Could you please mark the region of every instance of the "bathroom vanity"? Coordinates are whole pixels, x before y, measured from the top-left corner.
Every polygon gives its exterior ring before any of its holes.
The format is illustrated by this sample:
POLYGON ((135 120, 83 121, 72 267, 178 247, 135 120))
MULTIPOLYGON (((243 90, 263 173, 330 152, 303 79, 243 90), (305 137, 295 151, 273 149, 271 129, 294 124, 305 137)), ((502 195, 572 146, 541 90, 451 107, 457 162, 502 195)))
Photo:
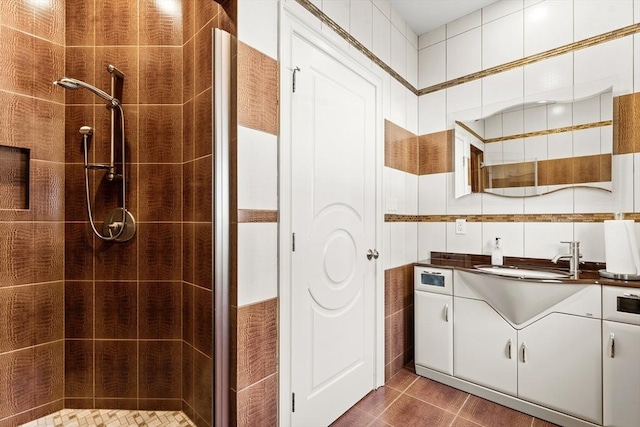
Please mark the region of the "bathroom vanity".
POLYGON ((421 263, 414 266, 415 355, 416 373, 423 376, 563 426, 603 426, 640 427, 640 287, 629 287, 629 282, 602 281, 598 277, 574 279, 553 272, 530 269, 511 270, 502 272, 484 268, 450 267, 421 263))

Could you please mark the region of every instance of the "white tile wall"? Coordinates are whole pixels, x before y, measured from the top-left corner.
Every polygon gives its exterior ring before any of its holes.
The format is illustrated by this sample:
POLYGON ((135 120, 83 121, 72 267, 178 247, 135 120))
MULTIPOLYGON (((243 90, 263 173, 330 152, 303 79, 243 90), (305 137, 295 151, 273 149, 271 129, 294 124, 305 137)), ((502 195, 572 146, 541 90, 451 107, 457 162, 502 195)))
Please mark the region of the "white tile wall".
POLYGON ((476 28, 447 39, 447 80, 449 80, 476 72, 481 70, 482 66, 482 52, 481 48, 482 44, 482 31, 480 27, 476 28))
POLYGON ((537 107, 529 108, 524 109, 524 132, 533 132, 548 129, 547 118, 547 106, 543 104, 537 107))
POLYGON ((385 166, 383 179, 384 186, 385 213, 415 215, 418 213, 418 176, 406 172, 391 168, 385 166))
POLYGON ((522 103, 524 74, 522 66, 514 69, 501 73, 482 78, 482 108, 482 116, 485 117, 494 113, 506 107, 522 103))
POLYGON ((523 9, 523 0, 501 0, 497 1, 482 9, 482 23, 485 24, 513 13, 519 11, 523 9))
POLYGON ((446 26, 447 36, 449 38, 454 37, 460 34, 480 26, 482 22, 482 14, 480 9, 476 11, 471 13, 447 24, 446 26))
POLYGON ((373 53, 387 65, 391 65, 391 24, 388 18, 377 8, 373 8, 373 26, 374 30, 373 35, 373 53))
POLYGON ((604 223, 574 223, 574 240, 579 241, 580 243, 580 253, 584 256, 580 261, 589 262, 605 262, 604 226, 604 223))
POLYGON ((564 189, 550 193, 535 197, 530 197, 524 198, 524 206, 525 214, 537 214, 570 213, 574 213, 574 190, 570 188, 568 189, 564 189))
POLYGON ((586 156, 600 154, 600 128, 592 128, 581 130, 573 131, 573 156, 586 156))
POLYGON ((640 0, 634 0, 634 23, 639 23, 640 21, 640 0))
POLYGON ((366 0, 364 1, 350 1, 350 34, 352 35, 369 50, 373 49, 373 6, 371 2, 366 0))
POLYGON ((379 9, 389 21, 391 18, 391 4, 390 0, 372 0, 375 7, 379 9))
POLYGON ((456 199, 454 196, 454 173, 446 173, 447 185, 447 201, 446 214, 481 214, 482 206, 482 194, 475 193, 456 199))
POLYGON ((631 93, 633 89, 633 37, 628 36, 623 38, 604 43, 574 52, 574 81, 575 85, 574 94, 575 98, 579 99, 603 90, 613 85, 613 92, 614 96, 631 93))
POLYGON ((551 104, 547 106, 547 111, 548 123, 550 128, 559 128, 564 127, 571 126, 573 122, 573 108, 571 103, 560 103, 556 104, 551 104))
POLYGON ((439 91, 420 96, 418 99, 418 130, 420 135, 438 132, 447 129, 447 121, 446 114, 447 110, 446 105, 446 90, 441 90, 439 91))
POLYGON ((418 54, 419 56, 419 87, 422 88, 428 87, 446 81, 446 42, 442 41, 420 50, 418 54))
POLYGON ((399 82, 395 79, 390 79, 390 120, 396 124, 406 129, 407 115, 406 88, 399 82))
POLYGON ((524 211, 524 202, 522 197, 502 197, 487 193, 482 194, 482 214, 522 214, 524 211))
POLYGON ((238 146, 237 173, 238 209, 261 209, 274 210, 278 209, 277 170, 278 165, 277 154, 278 145, 277 136, 238 125, 238 146))
POLYGON ((398 29, 402 34, 404 36, 406 36, 406 27, 407 27, 406 23, 402 17, 396 9, 392 6, 391 9, 391 17, 390 17, 392 25, 398 29))
POLYGON ((446 25, 442 26, 421 35, 419 35, 419 43, 418 48, 423 49, 436 43, 446 40, 446 25))
POLYGON ((278 270, 277 253, 278 225, 274 223, 240 223, 238 227, 238 306, 242 306, 276 297, 278 286, 278 270))
POLYGON ((406 80, 413 86, 417 88, 418 86, 418 52, 415 46, 407 39, 406 42, 406 80))
POLYGON ((447 174, 443 173, 424 175, 419 177, 419 191, 418 202, 419 200, 418 213, 421 215, 442 215, 446 214, 446 200, 447 194, 446 190, 447 178, 447 174))
POLYGON ((550 259, 560 253, 568 253, 568 245, 559 243, 562 241, 573 241, 573 223, 524 223, 524 257, 545 258, 550 259))
POLYGON ((348 32, 350 31, 350 0, 323 0, 322 5, 322 10, 326 15, 337 23, 341 27, 348 32))
POLYGON ((488 255, 492 254, 492 249, 495 243, 495 238, 500 236, 503 250, 503 256, 518 257, 524 256, 523 248, 524 236, 524 223, 508 223, 490 222, 488 223, 483 223, 482 242, 483 249, 481 253, 488 255))
POLYGON ((524 93, 525 97, 537 98, 534 100, 551 100, 560 101, 573 99, 573 52, 528 65, 524 66, 524 93))
MULTIPOLYGON (((626 154, 612 156, 612 192, 602 190, 586 188, 575 188, 575 212, 581 213, 606 212, 630 212, 634 210, 634 186, 638 186, 638 179, 634 179, 634 154, 626 154)), ((639 169, 635 169, 635 177, 639 169)))
POLYGON ((381 257, 383 262, 383 267, 385 270, 391 268, 391 254, 392 250, 391 245, 391 227, 392 223, 386 222, 383 225, 383 250, 379 251, 381 257))
POLYGON ((417 242, 418 236, 417 223, 389 223, 390 227, 390 245, 385 247, 385 251, 389 251, 389 265, 384 268, 393 268, 412 263, 417 261, 417 242))
POLYGON ((423 260, 429 258, 432 251, 444 252, 447 251, 446 239, 447 227, 447 223, 443 222, 433 222, 429 223, 418 223, 418 260, 423 260))
POLYGON ((573 42, 573 1, 545 1, 528 8, 524 10, 524 55, 527 56, 549 50, 573 42))
POLYGON ((574 37, 576 41, 597 35, 633 24, 633 0, 593 0, 583 1, 579 0, 573 2, 574 10, 574 37))
POLYGON ((406 121, 406 130, 415 134, 419 136, 418 127, 418 97, 412 92, 407 89, 405 91, 407 120, 406 121))
POLYGON ((519 59, 523 58, 523 12, 519 11, 506 16, 483 25, 482 30, 482 55, 483 69, 489 68, 519 59))
POLYGON ((391 27, 391 67, 402 76, 406 76, 407 72, 406 68, 407 64, 407 56, 406 51, 407 45, 407 41, 405 37, 399 29, 398 30, 393 24, 391 27))
POLYGON ((469 82, 446 89, 447 103, 447 128, 453 128, 454 120, 473 120, 482 116, 482 83, 481 79, 469 82))
POLYGON ((277 59, 278 51, 278 4, 277 0, 240 0, 238 3, 238 16, 241 20, 243 25, 238 25, 238 37, 240 41, 251 46, 274 59, 277 59))
POLYGON ((446 236, 447 242, 447 252, 482 254, 482 223, 478 222, 466 222, 467 234, 455 234, 455 222, 447 222, 447 232, 446 236))

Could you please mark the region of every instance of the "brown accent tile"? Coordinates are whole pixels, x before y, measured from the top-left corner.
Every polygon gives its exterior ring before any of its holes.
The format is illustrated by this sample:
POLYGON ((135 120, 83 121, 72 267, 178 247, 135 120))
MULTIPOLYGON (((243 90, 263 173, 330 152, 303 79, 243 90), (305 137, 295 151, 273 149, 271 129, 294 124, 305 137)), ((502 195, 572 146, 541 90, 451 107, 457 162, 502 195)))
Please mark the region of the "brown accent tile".
MULTIPOLYGON (((194 99, 196 93, 195 88, 196 73, 195 70, 197 60, 195 54, 195 39, 190 39, 183 45, 183 102, 186 103, 186 102, 194 99)), ((191 5, 187 6, 185 4, 184 8, 191 8, 191 5)), ((211 53, 208 54, 211 58, 211 53)), ((211 81, 208 86, 211 86, 211 81)))
POLYGON ((242 209, 238 211, 238 223, 278 223, 278 210, 256 210, 242 209))
POLYGON ((613 100, 613 154, 617 154, 636 153, 640 152, 640 91, 636 93, 614 97, 613 100))
POLYGON ((194 347, 209 357, 213 357, 213 319, 212 300, 213 296, 212 291, 200 288, 195 286, 194 291, 194 347))
POLYGON ((64 293, 63 282, 54 282, 52 283, 46 283, 33 286, 34 298, 34 344, 40 344, 52 341, 60 340, 64 338, 64 293))
POLYGON ((195 302, 194 298, 195 292, 195 287, 188 283, 183 282, 182 287, 182 338, 187 344, 193 345, 194 341, 194 327, 195 323, 194 318, 194 310, 195 302))
POLYGON ((576 157, 573 158, 573 183, 585 183, 607 181, 611 181, 611 164, 612 158, 611 154, 602 154, 600 155, 596 155, 576 157))
POLYGON ((29 411, 31 421, 32 420, 44 417, 49 415, 62 409, 63 409, 63 399, 58 399, 57 401, 51 402, 29 411))
POLYGON ((64 118, 65 110, 63 105, 36 99, 34 102, 33 135, 35 139, 31 145, 32 149, 31 158, 35 159, 58 162, 64 162, 65 157, 63 151, 65 147, 64 142, 65 129, 64 126, 64 118))
POLYGON ((409 264, 391 269, 385 270, 385 316, 388 316, 408 306, 413 304, 413 265, 409 264))
POLYGON ((95 42, 96 46, 113 45, 136 45, 138 42, 139 27, 138 2, 133 2, 129 0, 96 0, 96 16, 101 18, 96 21, 96 29, 95 42))
POLYGON ((402 310, 395 313, 390 316, 390 328, 389 332, 391 336, 390 341, 390 354, 391 360, 395 359, 403 353, 405 346, 404 338, 405 338, 404 330, 405 326, 404 321, 403 310, 402 310))
POLYGON ((65 342, 65 373, 64 377, 65 381, 65 397, 86 397, 93 396, 94 370, 94 342, 91 340, 71 340, 67 339, 65 342))
POLYGON ((557 159, 545 160, 539 162, 539 176, 538 174, 539 185, 546 185, 569 184, 572 182, 573 176, 573 160, 570 158, 561 158, 557 159))
MULTIPOLYGON (((138 241, 140 239, 140 232, 141 224, 137 224, 137 229, 136 234, 130 241, 119 243, 115 242, 101 241, 96 238, 97 247, 95 251, 95 280, 137 280, 137 275, 138 257, 137 259, 138 241)), ((102 223, 96 224, 98 231, 101 231, 102 223)))
POLYGON ((182 39, 185 43, 192 38, 195 32, 195 4, 198 2, 182 2, 182 39))
POLYGON ((202 28, 206 25, 218 15, 219 5, 215 2, 202 2, 200 1, 195 3, 195 27, 196 31, 202 28))
POLYGON ((378 416, 398 398, 401 394, 401 392, 392 388, 384 386, 370 392, 353 407, 355 407, 365 412, 374 417, 378 416))
POLYGON ((397 390, 403 392, 405 392, 409 386, 413 384, 415 380, 419 378, 415 373, 405 368, 400 370, 399 372, 394 375, 385 383, 385 387, 389 387, 397 390))
POLYGON ((30 186, 31 198, 30 206, 34 221, 64 221, 65 209, 64 197, 65 183, 65 173, 64 164, 45 161, 31 160, 31 182, 30 186))
POLYGON ((470 395, 459 414, 461 417, 485 426, 500 427, 529 427, 532 422, 532 417, 492 402, 480 398, 473 395, 470 395))
POLYGON ((190 407, 183 399, 182 404, 182 410, 185 415, 193 422, 195 418, 195 412, 191 405, 190 407))
POLYGON ((186 222, 191 222, 195 221, 195 206, 197 186, 195 181, 194 170, 195 163, 192 161, 187 162, 182 165, 183 187, 182 190, 183 212, 182 220, 186 222))
MULTIPOLYGON (((33 149, 34 128, 33 130, 34 120, 35 100, 31 97, 8 93, 0 91, 0 100, 5 106, 5 110, 1 118, 3 126, 0 132, 3 138, 3 145, 33 149)), ((2 29, 0 30, 1 35, 2 29)))
POLYGON ((140 268, 139 276, 140 280, 181 280, 182 276, 181 267, 182 267, 181 252, 182 254, 181 224, 165 223, 158 224, 150 223, 138 224, 138 238, 140 242, 138 255, 140 268))
POLYGON ((182 399, 191 409, 193 412, 194 400, 194 350, 192 346, 184 342, 182 344, 182 399))
POLYGON ((468 394, 462 391, 423 377, 419 377, 404 393, 450 412, 457 413, 465 402, 468 394))
POLYGON ((480 425, 473 422, 460 417, 457 417, 451 425, 451 427, 480 427, 480 425))
POLYGON ((182 277, 183 281, 193 284, 195 283, 195 256, 196 258, 195 249, 195 224, 191 223, 183 223, 182 226, 183 237, 182 256, 183 262, 182 266, 183 272, 182 277))
POLYGON ((237 423, 238 427, 261 425, 276 425, 278 418, 278 376, 275 374, 237 393, 237 423))
POLYGON ((213 225, 210 223, 195 223, 195 230, 194 263, 194 283, 197 285, 207 289, 213 289, 213 250, 212 246, 213 230, 213 225))
POLYGON ((138 372, 139 380, 139 398, 180 398, 182 389, 181 382, 181 375, 182 365, 181 361, 182 351, 182 343, 179 341, 141 341, 139 344, 139 368, 138 372))
POLYGON ((453 130, 443 131, 419 136, 419 175, 423 175, 449 172, 453 172, 453 130))
POLYGON ((33 33, 34 19, 33 14, 34 6, 28 2, 17 0, 5 0, 0 5, 0 22, 4 25, 9 26, 27 33, 33 33))
POLYGON ((35 335, 34 312, 34 286, 16 287, 0 288, 0 312, 2 315, 0 318, 0 353, 2 353, 27 347, 33 345, 35 335))
POLYGON ((238 372, 237 389, 241 390, 276 372, 278 360, 277 351, 278 346, 277 317, 278 299, 274 299, 238 308, 238 328, 237 347, 238 355, 237 366, 238 372))
POLYGON ((95 341, 95 385, 96 407, 103 407, 116 409, 118 407, 112 406, 101 406, 98 398, 116 397, 121 398, 136 398, 138 390, 136 382, 137 360, 137 349, 138 343, 134 341, 95 341))
MULTIPOLYGON (((104 108, 104 104, 95 105, 95 125, 94 132, 91 143, 90 156, 92 151, 96 163, 107 163, 110 161, 111 117, 111 110, 104 108)), ((138 126, 139 106, 136 104, 123 104, 123 109, 125 117, 125 149, 126 163, 129 165, 138 161, 138 126)), ((121 143, 120 118, 119 111, 116 110, 116 120, 118 127, 115 136, 115 143, 116 147, 115 156, 116 165, 121 165, 121 143)), ((104 170, 100 173, 104 176, 104 170)), ((130 91, 125 88, 125 92, 130 91)))
POLYGON ((95 408, 107 408, 111 409, 132 410, 136 410, 138 407, 138 399, 134 398, 96 398, 94 402, 95 408))
POLYGON ((182 154, 184 162, 191 162, 195 157, 195 115, 194 108, 195 102, 192 97, 183 106, 183 127, 182 131, 183 149, 182 154))
MULTIPOLYGON (((78 130, 83 126, 94 126, 94 110, 93 106, 79 105, 67 105, 65 108, 65 134, 64 139, 66 144, 64 149, 65 157, 65 162, 70 163, 83 163, 83 157, 84 153, 82 136, 78 130)), ((89 150, 89 162, 93 163, 93 150, 89 150)))
POLYGON ((380 416, 380 419, 388 424, 402 426, 416 425, 429 426, 449 426, 454 419, 455 415, 429 404, 403 394, 380 416))
POLYGON ((32 347, 27 349, 4 354, 0 354, 0 419, 28 410, 34 406, 34 374, 33 370, 34 352, 32 347))
POLYGON ((182 411, 182 400, 178 398, 166 399, 144 399, 140 398, 142 399, 138 399, 138 410, 143 411, 182 411))
POLYGON ((154 47, 146 46, 140 48, 139 52, 140 70, 140 98, 139 102, 142 104, 182 104, 182 47, 154 47))
POLYGON ((194 101, 195 105, 195 109, 194 118, 195 122, 194 135, 194 154, 196 158, 212 154, 213 138, 212 128, 213 130, 212 118, 212 89, 210 88, 197 95, 194 101))
POLYGON ((332 427, 347 427, 368 426, 374 421, 375 417, 356 407, 353 407, 350 409, 339 418, 330 425, 332 427))
MULTIPOLYGON (((84 166, 80 164, 65 164, 65 177, 64 181, 65 189, 65 200, 64 204, 65 208, 65 221, 87 221, 88 219, 85 189, 85 185, 84 166)), ((94 174, 90 174, 90 178, 92 178, 94 174)))
MULTIPOLYGON (((36 37, 33 40, 33 85, 33 95, 36 97, 60 103, 64 102, 64 94, 59 90, 53 86, 52 82, 58 79, 64 74, 65 68, 65 50, 62 45, 53 43, 36 37)), ((63 125, 62 121, 53 123, 63 125)), ((65 107, 60 106, 61 110, 65 107)))
POLYGON ((106 339, 136 339, 138 326, 137 319, 137 282, 95 282, 95 338, 106 339))
POLYGON ((213 360, 198 351, 194 351, 194 409, 197 421, 199 416, 205 424, 211 425, 213 416, 213 398, 212 394, 213 382, 213 360))
POLYGON ((182 335, 181 314, 182 314, 181 287, 181 282, 139 282, 139 298, 138 305, 139 315, 139 339, 181 339, 182 335))
MULTIPOLYGON (((112 75, 107 70, 107 65, 113 65, 124 74, 120 89, 122 93, 116 92, 116 97, 124 104, 138 104, 138 88, 139 84, 138 77, 138 48, 134 46, 97 46, 95 50, 95 85, 112 95, 111 86, 111 79, 112 75)), ((102 100, 98 98, 94 98, 94 104, 103 104, 102 100)), ((128 111, 125 107, 125 119, 129 119, 128 111)), ((106 128, 102 133, 109 134, 109 128, 106 128)), ((129 120, 127 120, 126 126, 129 127, 129 120)))
POLYGON ((6 90, 20 94, 31 96, 33 95, 33 88, 34 74, 33 70, 34 62, 34 37, 8 27, 2 26, 0 29, 0 45, 3 46, 3 77, 0 81, 0 89, 6 90))
POLYGON ((137 216, 139 221, 152 221, 163 222, 180 221, 182 217, 182 166, 179 164, 139 164, 139 198, 140 206, 145 207, 139 211, 137 216))
POLYGON ((65 11, 66 5, 64 1, 60 0, 49 2, 48 7, 40 7, 34 6, 34 34, 39 37, 56 43, 62 45, 65 43, 65 11))
POLYGON ((212 202, 213 186, 212 167, 213 156, 210 155, 203 158, 197 159, 194 163, 194 175, 195 195, 194 208, 195 212, 194 219, 198 222, 212 222, 212 202))
POLYGON ((40 346, 34 348, 34 406, 39 406, 57 400, 62 400, 64 393, 64 344, 63 339, 55 342, 50 343, 40 346))
MULTIPOLYGON (((194 51, 194 60, 193 69, 195 72, 193 84, 194 84, 194 91, 195 95, 199 95, 206 90, 212 87, 212 32, 210 28, 204 27, 195 34, 193 45, 194 51)), ((185 66, 185 70, 188 70, 185 66)))
POLYGON ((65 239, 64 232, 64 223, 44 222, 39 223, 34 223, 34 250, 33 254, 34 262, 34 278, 36 282, 42 282, 59 280, 63 280, 64 276, 64 243, 65 239))
MULTIPOLYGON (((86 47, 66 47, 65 52, 65 74, 70 77, 84 81, 92 84, 95 80, 95 62, 94 64, 95 51, 95 47, 86 47)), ((65 94, 65 104, 93 104, 95 101, 95 97, 89 90, 67 90, 57 87, 54 89, 65 94)))
POLYGON ((96 21, 95 16, 95 1, 88 2, 85 0, 65 0, 66 23, 65 27, 66 35, 66 46, 94 46, 95 28, 96 21))
POLYGON ((65 223, 65 280, 93 280, 94 261, 93 256, 93 235, 88 223, 65 223))
POLYGON ((0 174, 0 209, 29 209, 29 198, 30 184, 29 179, 30 161, 29 150, 4 146, 0 146, 0 170, 2 170, 2 174, 0 174))
POLYGON ((418 137, 414 134, 388 120, 385 120, 385 166, 400 170, 416 175, 418 174, 418 137))
POLYGON ((277 61, 241 42, 238 45, 238 81, 237 85, 238 119, 238 125, 244 126, 266 132, 278 136, 279 122, 279 77, 277 61))
POLYGON ((169 10, 161 8, 156 0, 140 0, 139 4, 140 10, 140 45, 181 45, 183 32, 182 27, 182 3, 175 3, 177 7, 173 10, 169 10))
POLYGON ((35 280, 33 267, 34 259, 34 228, 33 224, 27 223, 0 223, 0 251, 3 255, 0 259, 0 286, 7 286, 31 283, 35 280))
MULTIPOLYGON (((102 233, 102 222, 110 211, 122 207, 122 181, 115 179, 112 181, 107 180, 106 175, 104 170, 90 171, 89 176, 91 188, 91 204, 93 212, 94 221, 99 232, 102 233)), ((138 220, 138 196, 139 164, 132 164, 127 161, 126 172, 126 209, 138 220)), ((81 193, 79 197, 87 197, 81 193)), ((133 245, 133 240, 128 242, 133 245)))
POLYGON ((182 140, 182 106, 178 105, 156 105, 150 106, 142 105, 139 109, 139 127, 140 131, 139 154, 139 163, 180 163, 182 160, 182 153, 180 149, 182 140))
POLYGON ((93 398, 64 398, 64 408, 69 409, 94 409, 95 407, 93 398))

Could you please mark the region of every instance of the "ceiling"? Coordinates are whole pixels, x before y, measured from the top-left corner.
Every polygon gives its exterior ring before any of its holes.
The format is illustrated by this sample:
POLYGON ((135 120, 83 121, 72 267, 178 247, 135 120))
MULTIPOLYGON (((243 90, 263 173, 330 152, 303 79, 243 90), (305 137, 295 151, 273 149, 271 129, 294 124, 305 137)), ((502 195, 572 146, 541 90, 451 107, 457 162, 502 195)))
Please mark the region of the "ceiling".
POLYGON ((418 36, 425 33, 495 2, 497 0, 391 0, 392 5, 418 36))

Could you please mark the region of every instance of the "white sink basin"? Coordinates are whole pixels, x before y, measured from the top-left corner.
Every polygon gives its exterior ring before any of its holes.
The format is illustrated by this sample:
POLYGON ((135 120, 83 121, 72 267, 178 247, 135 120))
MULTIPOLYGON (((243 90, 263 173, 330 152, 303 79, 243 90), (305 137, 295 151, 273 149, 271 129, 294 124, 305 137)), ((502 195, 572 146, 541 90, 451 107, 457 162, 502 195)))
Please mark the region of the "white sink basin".
POLYGON ((475 266, 476 269, 481 271, 503 276, 534 279, 562 279, 570 276, 568 273, 553 271, 530 269, 506 266, 484 265, 475 266))
POLYGON ((561 272, 527 269, 519 269, 495 266, 479 266, 474 270, 459 270, 460 275, 467 287, 480 296, 506 319, 516 326, 524 323, 588 286, 587 284, 561 283, 556 279, 568 277, 561 272))

